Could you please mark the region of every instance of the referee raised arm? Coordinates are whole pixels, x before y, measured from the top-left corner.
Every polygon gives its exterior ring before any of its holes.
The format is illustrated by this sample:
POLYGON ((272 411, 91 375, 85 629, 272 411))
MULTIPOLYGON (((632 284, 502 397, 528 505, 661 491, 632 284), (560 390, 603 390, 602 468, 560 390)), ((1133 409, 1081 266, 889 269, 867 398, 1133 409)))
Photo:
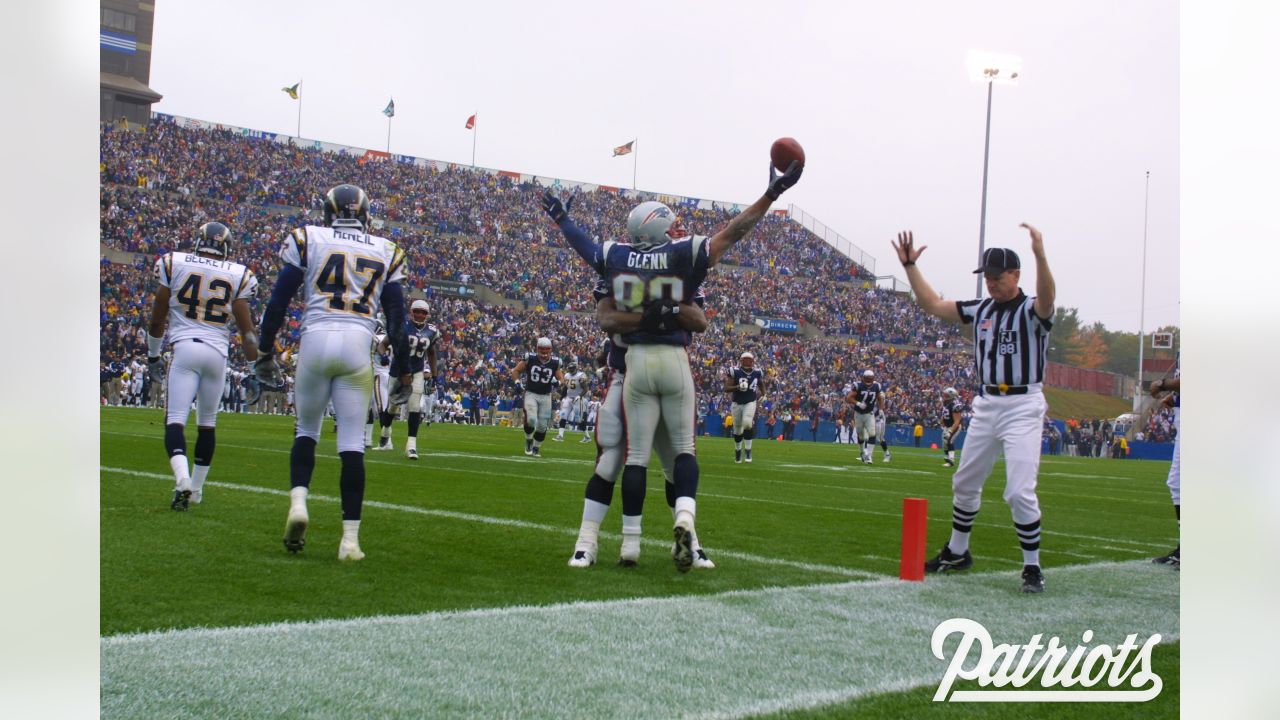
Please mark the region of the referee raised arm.
POLYGON ((1007 482, 1004 496, 1010 507, 1023 555, 1022 592, 1043 593, 1044 581, 1040 565, 1041 514, 1036 491, 1043 419, 1048 408, 1042 392, 1045 357, 1054 312, 1055 284, 1045 256, 1042 233, 1025 223, 1020 226, 1029 230, 1037 270, 1036 297, 1027 297, 1019 286, 1021 262, 1012 249, 990 248, 984 252, 981 266, 973 272, 984 274, 990 298, 955 302, 942 300, 925 279, 916 263, 927 246, 915 247, 912 232, 901 232, 893 246, 905 271, 918 305, 925 311, 945 320, 973 326, 974 350, 979 388, 972 405, 973 412, 960 464, 953 478, 953 526, 950 539, 935 557, 924 564, 927 572, 949 572, 973 567, 968 539, 981 504, 982 489, 1002 448, 1006 461, 1007 482))

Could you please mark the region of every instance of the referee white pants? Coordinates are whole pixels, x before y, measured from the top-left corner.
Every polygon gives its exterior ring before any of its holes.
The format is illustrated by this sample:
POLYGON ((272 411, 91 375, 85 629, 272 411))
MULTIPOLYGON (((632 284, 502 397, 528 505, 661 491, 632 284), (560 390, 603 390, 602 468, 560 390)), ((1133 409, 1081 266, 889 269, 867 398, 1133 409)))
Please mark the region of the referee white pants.
POLYGON ((974 398, 972 418, 968 430, 959 467, 953 477, 954 507, 976 513, 980 507, 983 487, 1002 449, 1005 457, 1007 478, 1004 499, 1010 506, 1014 523, 1029 524, 1041 517, 1036 490, 1041 444, 1041 430, 1047 406, 1043 393, 1033 392, 1024 395, 1012 396, 982 395, 974 398))
POLYGON ((369 333, 348 329, 316 329, 303 334, 300 345, 295 384, 297 415, 296 436, 318 440, 325 411, 331 400, 338 428, 337 439, 337 452, 364 450, 363 434, 366 415, 372 394, 373 374, 368 352, 371 339, 369 333))
POLYGON ((186 425, 193 400, 197 406, 197 426, 202 427, 214 427, 224 388, 227 365, 227 358, 209 343, 185 338, 174 343, 171 365, 168 372, 167 389, 166 423, 186 425))
POLYGON ((627 441, 626 464, 647 467, 659 426, 663 424, 673 452, 676 456, 695 453, 694 425, 696 414, 696 393, 686 347, 662 344, 639 344, 630 346, 627 355, 627 370, 623 396, 623 404, 627 441))
MULTIPOLYGON (((626 452, 624 443, 623 398, 625 375, 614 370, 610 376, 605 397, 596 414, 596 432, 597 458, 595 474, 610 483, 615 482, 622 470, 626 452)), ((674 478, 674 465, 675 455, 672 451, 664 423, 660 421, 654 439, 654 449, 658 456, 668 482, 674 478)))
POLYGON ((1182 434, 1180 427, 1180 407, 1174 407, 1174 426, 1176 430, 1175 441, 1171 465, 1167 479, 1167 484, 1170 490, 1173 504, 1180 505, 1180 443, 1182 434))

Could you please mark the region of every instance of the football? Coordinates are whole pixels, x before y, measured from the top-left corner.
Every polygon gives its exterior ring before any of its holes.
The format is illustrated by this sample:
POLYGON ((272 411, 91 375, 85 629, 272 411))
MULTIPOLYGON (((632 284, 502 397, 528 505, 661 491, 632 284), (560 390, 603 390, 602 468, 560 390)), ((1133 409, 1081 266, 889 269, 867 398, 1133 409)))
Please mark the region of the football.
POLYGON ((790 137, 784 137, 775 141, 771 148, 771 161, 774 168, 784 173, 792 161, 797 161, 802 168, 805 163, 805 154, 803 149, 795 139, 790 137))

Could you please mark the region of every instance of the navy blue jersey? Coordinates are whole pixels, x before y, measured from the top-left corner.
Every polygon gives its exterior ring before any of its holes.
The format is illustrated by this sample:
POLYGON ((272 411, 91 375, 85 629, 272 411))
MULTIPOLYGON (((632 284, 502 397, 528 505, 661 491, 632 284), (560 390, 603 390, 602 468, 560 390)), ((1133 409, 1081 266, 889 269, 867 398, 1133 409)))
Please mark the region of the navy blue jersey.
MULTIPOLYGON (((597 248, 596 268, 607 282, 618 308, 625 311, 640 312, 651 303, 665 298, 687 304, 695 301, 708 270, 708 237, 693 236, 671 241, 643 252, 629 245, 608 240, 597 248)), ((647 344, 669 344, 687 346, 692 341, 691 333, 682 329, 629 332, 620 338, 624 345, 647 344)))
MULTIPOLYGON (((609 337, 605 344, 605 367, 625 374, 626 370, 625 356, 627 347, 609 337)), ((593 290, 593 296, 596 303, 604 299, 612 296, 610 285, 602 276, 598 281, 593 290)), ((691 302, 701 308, 705 306, 705 295, 700 286, 691 302)))
POLYGON ((410 320, 405 321, 405 330, 408 340, 408 371, 412 373, 424 372, 425 362, 428 351, 440 336, 439 330, 429 323, 419 327, 410 320))
POLYGON ((951 399, 949 398, 944 401, 942 423, 943 427, 948 428, 952 426, 954 414, 962 414, 965 408, 963 401, 959 398, 951 399))
POLYGON ((730 373, 734 388, 732 399, 733 403, 742 404, 751 403, 757 400, 763 378, 763 373, 758 367, 748 371, 739 366, 733 368, 730 373))
POLYGON ((556 373, 560 367, 560 358, 553 356, 543 363, 536 353, 528 353, 524 361, 525 365, 523 376, 526 391, 535 394, 550 394, 556 378, 556 373))
POLYGON ((855 407, 856 412, 861 413, 871 413, 875 411, 881 399, 883 391, 881 384, 877 381, 869 383, 860 380, 855 386, 853 391, 856 393, 856 403, 864 404, 862 408, 855 407))

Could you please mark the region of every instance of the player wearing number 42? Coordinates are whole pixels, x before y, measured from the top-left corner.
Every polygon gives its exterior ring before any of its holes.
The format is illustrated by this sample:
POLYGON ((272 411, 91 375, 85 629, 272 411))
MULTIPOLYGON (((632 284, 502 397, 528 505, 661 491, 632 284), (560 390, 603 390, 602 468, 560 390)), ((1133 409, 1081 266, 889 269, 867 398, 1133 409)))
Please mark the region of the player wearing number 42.
MULTIPOLYGON (((314 468, 316 448, 326 407, 332 401, 338 427, 337 448, 341 461, 340 488, 343 528, 337 559, 355 561, 364 558, 358 539, 365 483, 363 425, 372 394, 373 376, 369 353, 380 307, 385 314, 392 352, 390 405, 404 405, 412 390, 403 288, 406 269, 406 254, 389 240, 367 234, 369 199, 361 188, 344 183, 328 191, 324 208, 326 227, 304 226, 287 236, 280 254, 282 265, 262 320, 262 347, 272 348, 292 297, 301 289, 304 307, 295 384, 296 427, 290 459, 290 502, 284 537, 285 548, 294 554, 303 550, 309 519, 306 502, 314 468)), ((254 364, 255 373, 265 383, 277 383, 281 372, 272 354, 266 353, 254 364)))
POLYGON ((254 274, 245 266, 230 260, 232 236, 228 227, 217 221, 201 226, 191 253, 173 251, 156 260, 154 269, 157 285, 148 331, 148 367, 153 384, 164 380, 165 370, 161 353, 167 328, 173 359, 168 371, 165 446, 175 478, 175 488, 171 509, 185 512, 192 503, 199 505, 215 448, 215 422, 224 387, 230 338, 229 319, 234 317, 241 336, 244 355, 250 362, 258 358, 258 344, 248 303, 258 286, 254 274), (193 472, 188 469, 184 429, 193 400, 197 407, 197 437, 193 472))

